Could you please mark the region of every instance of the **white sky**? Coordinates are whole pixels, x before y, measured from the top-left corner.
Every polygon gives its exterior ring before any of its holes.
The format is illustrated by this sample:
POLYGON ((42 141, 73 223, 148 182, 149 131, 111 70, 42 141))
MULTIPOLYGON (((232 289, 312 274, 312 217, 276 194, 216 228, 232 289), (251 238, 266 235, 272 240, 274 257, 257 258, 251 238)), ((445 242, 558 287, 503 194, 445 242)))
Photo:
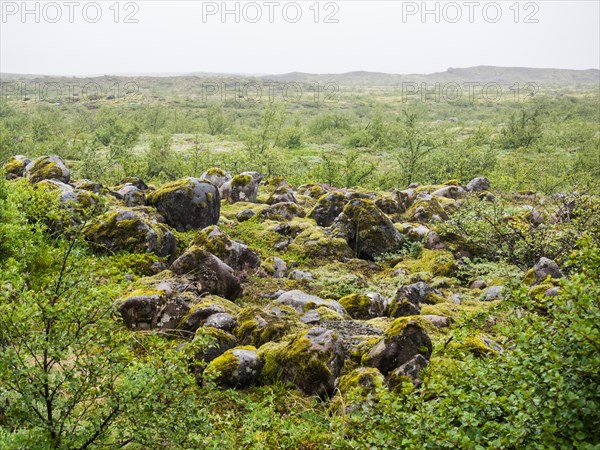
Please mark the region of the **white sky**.
POLYGON ((282 13, 285 5, 289 18, 294 18, 295 6, 284 0, 279 0, 279 6, 269 6, 268 1, 246 2, 227 2, 227 8, 234 9, 237 3, 251 20, 259 7, 263 17, 256 23, 248 23, 240 13, 240 24, 231 13, 224 22, 219 14, 203 17, 203 8, 207 13, 211 7, 222 9, 222 2, 137 0, 128 6, 124 0, 117 5, 120 12, 117 24, 114 20, 114 1, 98 1, 102 16, 96 24, 85 20, 83 10, 85 5, 88 19, 93 19, 97 10, 92 2, 80 1, 71 7, 67 1, 46 2, 26 2, 27 9, 40 10, 22 17, 23 2, 0 0, 0 72, 69 75, 213 72, 274 74, 295 71, 319 73, 334 73, 362 70, 396 73, 427 73, 445 70, 449 67, 466 67, 478 65, 541 67, 584 69, 600 67, 600 1, 498 1, 502 17, 495 23, 490 22, 496 13, 494 2, 480 1, 470 7, 469 1, 445 2, 429 2, 338 0, 326 6, 326 1, 319 2, 319 23, 314 23, 315 0, 297 0, 303 15, 297 23, 286 21, 282 13), (433 13, 423 19, 420 14, 424 5, 429 9, 439 8, 438 24, 433 13), (336 23, 323 23, 325 15, 337 6, 336 23), (134 16, 138 23, 124 23, 124 15, 138 9, 134 16), (525 17, 532 13, 539 23, 525 23, 525 17), (449 23, 460 9, 462 16, 456 23, 449 23), (273 23, 269 23, 269 8, 274 10, 273 23), (73 23, 69 23, 69 12, 72 7, 73 23), (517 24, 514 17, 517 8, 520 12, 517 24), (469 11, 473 11, 473 24, 469 20, 469 11), (62 13, 61 19, 55 19, 58 10, 62 13), (412 16, 407 14, 417 8, 418 12, 412 16))

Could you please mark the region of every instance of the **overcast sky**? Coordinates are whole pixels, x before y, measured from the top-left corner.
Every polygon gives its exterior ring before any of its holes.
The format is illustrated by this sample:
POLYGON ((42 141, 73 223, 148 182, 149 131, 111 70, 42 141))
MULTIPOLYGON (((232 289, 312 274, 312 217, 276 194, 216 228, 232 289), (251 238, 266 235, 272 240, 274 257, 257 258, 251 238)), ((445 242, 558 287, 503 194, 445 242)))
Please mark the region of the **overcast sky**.
POLYGON ((21 1, 0 0, 2 15, 0 22, 0 71, 11 73, 74 75, 211 72, 275 74, 296 71, 319 73, 337 73, 358 70, 378 71, 392 73, 426 73, 443 71, 450 67, 466 67, 478 65, 516 66, 579 69, 598 68, 600 64, 600 1, 587 1, 485 2, 428 2, 339 0, 334 2, 305 0, 296 2, 228 2, 224 5, 231 12, 223 17, 223 2, 183 1, 147 1, 126 2, 102 1, 96 3, 83 1, 27 2, 28 12, 23 10, 21 1))

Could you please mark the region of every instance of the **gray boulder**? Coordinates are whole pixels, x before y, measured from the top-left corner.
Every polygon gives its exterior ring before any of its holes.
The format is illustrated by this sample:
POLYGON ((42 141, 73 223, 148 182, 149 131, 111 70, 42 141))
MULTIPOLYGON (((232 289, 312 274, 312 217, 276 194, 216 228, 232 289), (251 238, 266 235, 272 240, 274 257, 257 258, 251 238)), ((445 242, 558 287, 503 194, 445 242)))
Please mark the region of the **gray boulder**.
POLYGON ((485 292, 483 293, 482 300, 485 301, 491 301, 504 298, 505 293, 505 289, 504 286, 492 286, 488 288, 487 288, 485 292))
POLYGON ((58 156, 52 155, 54 156, 42 156, 28 163, 25 168, 25 174, 30 181, 34 183, 45 180, 55 179, 64 183, 69 183, 70 179, 70 171, 67 167, 63 159, 58 156))
POLYGON ((416 315, 420 313, 421 304, 434 304, 436 299, 432 296, 442 296, 441 292, 433 288, 424 282, 419 282, 409 285, 403 286, 398 289, 394 298, 389 303, 386 314, 390 317, 400 317, 416 315))
POLYGON ((219 258, 226 264, 237 271, 248 271, 260 267, 260 259, 258 255, 252 251, 243 243, 232 240, 222 231, 215 225, 201 230, 192 241, 193 245, 200 246, 219 258))
POLYGON ((388 376, 388 386, 393 389, 396 387, 401 385, 403 379, 409 379, 418 388, 422 383, 421 371, 426 368, 429 362, 427 359, 420 354, 417 354, 411 359, 392 371, 388 376))
POLYGON ((32 161, 24 155, 16 155, 7 161, 2 167, 5 174, 7 180, 10 180, 22 177, 24 174, 26 166, 32 161))
POLYGON ((221 197, 230 203, 245 202, 256 203, 257 200, 258 186, 251 175, 244 175, 240 174, 233 177, 231 180, 224 183, 219 188, 221 197))
POLYGON ((286 305, 291 307, 302 314, 312 309, 315 309, 321 306, 328 308, 344 316, 347 316, 347 312, 339 302, 332 300, 326 300, 316 296, 304 293, 303 291, 297 290, 292 290, 282 294, 275 300, 274 305, 278 306, 281 305, 286 305))
POLYGON ((151 211, 143 208, 121 208, 107 212, 84 228, 84 234, 88 242, 99 252, 113 252, 124 250, 140 253, 145 252, 152 252, 160 256, 170 256, 175 253, 177 244, 174 234, 163 222, 163 218, 151 211))
POLYGON ((344 364, 345 356, 342 344, 336 333, 323 327, 315 327, 298 334, 290 340, 279 344, 269 343, 259 349, 258 355, 265 364, 262 377, 268 382, 273 382, 279 379, 296 385, 299 390, 308 395, 314 395, 323 398, 333 394, 336 380, 339 376, 344 364))
POLYGON ((199 291, 205 293, 209 293, 221 296, 231 300, 238 298, 242 292, 240 281, 234 274, 233 269, 215 256, 198 246, 192 246, 183 254, 172 263, 171 270, 176 274, 186 276, 200 284, 199 291))
POLYGON ((392 322, 379 342, 372 347, 370 351, 363 356, 362 361, 363 365, 378 368, 382 374, 386 375, 391 371, 401 366, 409 361, 418 354, 421 354, 427 361, 430 357, 432 352, 432 342, 425 330, 416 322, 408 318, 400 318, 392 322))
POLYGON ((133 184, 127 184, 117 191, 117 193, 125 204, 125 205, 129 207, 140 206, 145 206, 145 194, 138 187, 133 184))
POLYGON ((203 228, 217 223, 220 215, 220 197, 218 189, 212 184, 196 178, 189 177, 163 186, 147 196, 147 200, 150 205, 155 206, 159 213, 163 215, 167 223, 179 231, 187 231, 192 229, 203 228))
POLYGON ((253 347, 236 347, 225 352, 221 355, 210 362, 204 372, 204 377, 210 379, 220 386, 232 388, 246 388, 256 383, 261 372, 263 364, 256 351, 253 347))
POLYGON ((227 172, 222 169, 218 168, 210 168, 202 174, 200 178, 209 182, 218 188, 219 188, 225 183, 231 180, 232 176, 227 172))
POLYGON ((342 212, 335 220, 332 226, 332 236, 345 239, 348 244, 353 250, 355 255, 359 258, 367 260, 372 260, 384 254, 399 251, 404 241, 403 237, 390 220, 370 199, 353 199, 345 205, 342 212))
POLYGON ((479 192, 488 191, 490 188, 490 183, 488 179, 484 177, 477 177, 468 182, 466 190, 470 192, 479 192))
POLYGON ((538 284, 545 280, 549 276, 553 279, 558 279, 563 278, 563 274, 559 266, 553 261, 543 256, 533 267, 533 272, 534 276, 533 285, 538 284))

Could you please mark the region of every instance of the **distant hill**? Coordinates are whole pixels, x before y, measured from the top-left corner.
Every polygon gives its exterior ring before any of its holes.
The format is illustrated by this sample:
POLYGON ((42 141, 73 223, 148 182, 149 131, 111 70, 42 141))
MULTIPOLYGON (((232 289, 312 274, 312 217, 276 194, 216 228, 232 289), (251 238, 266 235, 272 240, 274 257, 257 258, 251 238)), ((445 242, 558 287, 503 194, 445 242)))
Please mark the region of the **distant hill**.
POLYGON ((467 68, 450 68, 443 72, 428 74, 392 74, 373 72, 359 71, 340 74, 313 74, 298 72, 294 72, 286 74, 265 76, 261 78, 283 82, 333 82, 341 85, 384 86, 392 86, 407 82, 473 82, 488 83, 495 82, 503 85, 508 84, 534 82, 546 85, 600 85, 600 70, 596 69, 580 70, 556 69, 546 69, 515 67, 478 66, 467 68))
POLYGON ((267 75, 255 74, 233 74, 202 72, 179 74, 129 74, 77 77, 0 73, 0 81, 7 82, 17 80, 23 80, 41 82, 55 80, 70 80, 103 81, 129 79, 143 80, 165 86, 173 84, 186 83, 194 84, 200 81, 209 81, 258 80, 280 82, 319 83, 335 83, 341 86, 369 88, 398 86, 406 82, 422 83, 451 82, 463 83, 467 82, 488 83, 494 82, 503 85, 532 82, 548 87, 559 86, 600 86, 600 70, 596 69, 580 70, 515 67, 477 66, 468 68, 450 68, 443 72, 427 74, 392 74, 377 72, 359 71, 337 74, 315 74, 299 72, 267 75))

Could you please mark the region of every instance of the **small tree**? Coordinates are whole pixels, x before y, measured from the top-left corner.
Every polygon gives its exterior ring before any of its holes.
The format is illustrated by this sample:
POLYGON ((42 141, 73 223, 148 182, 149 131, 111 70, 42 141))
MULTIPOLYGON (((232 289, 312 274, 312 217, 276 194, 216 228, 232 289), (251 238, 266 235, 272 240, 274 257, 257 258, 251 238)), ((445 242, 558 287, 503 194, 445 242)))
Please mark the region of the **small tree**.
POLYGON ((537 108, 535 110, 529 111, 522 109, 519 114, 513 114, 507 126, 501 131, 500 142, 503 148, 509 148, 513 149, 522 148, 528 148, 532 146, 541 138, 542 134, 541 109, 537 108))
POLYGON ((208 130, 209 135, 217 135, 222 134, 226 131, 229 126, 229 121, 224 112, 222 106, 212 105, 206 109, 206 119, 208 130))
POLYGON ((429 154, 435 150, 438 144, 431 131, 418 123, 418 114, 405 110, 403 113, 403 117, 395 134, 397 150, 397 158, 401 171, 401 179, 407 185, 411 184, 415 179, 415 175, 418 176, 422 163, 429 154))
MULTIPOLYGON (((184 414, 177 416, 177 411, 190 409, 183 391, 193 386, 193 380, 187 373, 185 361, 165 343, 152 344, 151 337, 134 338, 113 316, 113 299, 120 286, 109 283, 111 269, 100 260, 87 256, 87 249, 74 232, 70 241, 60 236, 50 237, 42 220, 34 220, 25 216, 19 205, 31 194, 13 186, 9 193, 3 181, 0 190, 0 253, 2 257, 0 264, 2 290, 0 297, 0 409, 3 416, 0 433, 0 447, 82 449, 101 446, 116 448, 135 442, 143 446, 162 446, 183 438, 176 430, 186 419, 184 414), (153 352, 143 348, 149 345, 163 345, 153 352), (136 349, 131 344, 136 338, 139 342, 136 349), (166 423, 164 416, 176 421, 166 423)), ((41 211, 40 218, 48 215, 47 211, 41 211)), ((55 205, 46 205, 51 211, 55 205)))

